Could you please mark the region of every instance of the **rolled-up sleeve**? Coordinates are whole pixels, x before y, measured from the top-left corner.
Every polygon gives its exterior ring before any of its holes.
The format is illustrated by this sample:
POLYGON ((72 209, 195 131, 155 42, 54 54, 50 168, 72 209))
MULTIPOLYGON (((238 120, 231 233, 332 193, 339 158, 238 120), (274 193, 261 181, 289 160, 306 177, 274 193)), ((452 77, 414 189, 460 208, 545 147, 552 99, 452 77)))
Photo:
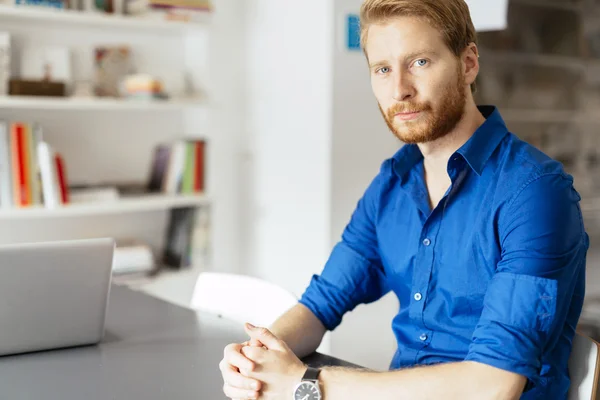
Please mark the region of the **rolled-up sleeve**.
MULTIPOLYGON (((565 324, 576 324, 583 298, 585 260, 588 244, 579 207, 580 197, 572 187, 572 180, 561 173, 541 176, 527 183, 499 216, 498 229, 502 252, 495 274, 488 287, 484 300, 484 307, 478 324, 475 329, 466 360, 479 362, 525 376, 529 381, 529 387, 539 383, 543 352, 555 346, 565 328, 565 324), (580 304, 573 308, 573 302, 580 304)), ((574 333, 576 326, 571 326, 570 331, 574 333)))
POLYGON ((343 233, 341 241, 335 246, 321 274, 313 276, 308 287, 299 302, 309 308, 321 321, 328 330, 333 330, 340 324, 344 314, 354 309, 357 305, 376 301, 389 291, 386 286, 385 279, 385 274, 381 265, 377 241, 376 220, 381 184, 382 172, 372 182, 359 202, 350 220, 343 233))

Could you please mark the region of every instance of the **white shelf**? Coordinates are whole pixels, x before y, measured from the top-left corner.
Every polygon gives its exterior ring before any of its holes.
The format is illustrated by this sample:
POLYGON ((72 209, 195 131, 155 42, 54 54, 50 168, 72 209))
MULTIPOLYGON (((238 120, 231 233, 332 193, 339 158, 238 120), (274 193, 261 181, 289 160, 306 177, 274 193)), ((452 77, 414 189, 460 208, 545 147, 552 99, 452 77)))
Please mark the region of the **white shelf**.
POLYGON ((83 203, 76 203, 52 209, 47 209, 43 207, 37 206, 26 208, 22 208, 0 209, 0 219, 24 219, 54 217, 65 217, 92 216, 108 214, 116 214, 165 210, 173 208, 205 205, 209 204, 209 199, 203 195, 147 195, 138 197, 124 198, 114 201, 95 202, 83 203))
POLYGON ((197 99, 189 100, 137 100, 98 98, 49 97, 35 96, 0 96, 0 109, 27 109, 50 110, 81 110, 132 111, 173 111, 205 106, 205 103, 197 99))
MULTIPOLYGON (((49 8, 32 6, 10 6, 2 5, 0 8, 0 20, 18 21, 27 22, 41 22, 54 24, 64 26, 64 24, 76 26, 78 25, 87 27, 127 29, 151 31, 155 33, 174 32, 179 32, 201 28, 205 24, 173 21, 116 15, 90 13, 74 10, 61 10, 49 8)), ((207 21, 210 13, 207 11, 207 21)))

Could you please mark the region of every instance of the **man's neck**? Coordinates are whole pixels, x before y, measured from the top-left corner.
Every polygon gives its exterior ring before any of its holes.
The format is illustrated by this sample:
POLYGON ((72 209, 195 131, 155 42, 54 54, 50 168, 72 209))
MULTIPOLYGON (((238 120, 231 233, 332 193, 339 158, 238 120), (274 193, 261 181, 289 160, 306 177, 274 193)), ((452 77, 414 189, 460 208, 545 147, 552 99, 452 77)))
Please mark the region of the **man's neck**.
POLYGON ((435 180, 445 180, 447 177, 447 166, 449 158, 463 145, 469 140, 474 133, 485 121, 485 119, 476 106, 473 101, 467 103, 464 115, 455 128, 455 129, 443 137, 432 142, 424 143, 418 145, 424 159, 424 165, 426 174, 431 178, 435 180))

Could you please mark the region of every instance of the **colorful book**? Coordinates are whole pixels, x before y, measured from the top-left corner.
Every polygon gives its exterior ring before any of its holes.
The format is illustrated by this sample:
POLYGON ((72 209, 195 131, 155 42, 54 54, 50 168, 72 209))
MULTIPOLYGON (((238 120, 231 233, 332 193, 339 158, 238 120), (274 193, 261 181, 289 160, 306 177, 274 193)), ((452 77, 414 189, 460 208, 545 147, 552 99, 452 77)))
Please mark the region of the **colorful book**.
POLYGON ((194 186, 194 192, 199 193, 203 193, 205 190, 205 155, 206 143, 203 141, 199 141, 195 143, 196 153, 195 163, 194 186))
POLYGON ((60 154, 56 153, 54 155, 58 180, 58 184, 60 193, 60 197, 62 204, 68 204, 69 202, 68 180, 64 160, 60 154))
POLYGON ((194 192, 195 165, 196 153, 195 142, 189 142, 185 144, 186 148, 186 157, 184 167, 182 186, 181 192, 186 194, 190 194, 194 192))
POLYGON ((25 207, 29 205, 30 195, 28 185, 29 175, 27 165, 27 137, 25 125, 22 123, 13 123, 11 126, 11 160, 13 176, 13 193, 15 206, 20 207, 25 207))

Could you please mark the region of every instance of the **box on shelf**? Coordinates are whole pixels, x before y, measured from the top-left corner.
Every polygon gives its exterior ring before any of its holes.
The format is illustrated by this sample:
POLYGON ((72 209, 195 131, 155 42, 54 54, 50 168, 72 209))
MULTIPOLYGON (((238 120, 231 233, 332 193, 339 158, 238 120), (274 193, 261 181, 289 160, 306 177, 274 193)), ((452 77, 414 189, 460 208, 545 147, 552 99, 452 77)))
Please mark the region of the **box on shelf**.
POLYGON ((10 79, 9 84, 9 95, 30 96, 66 97, 66 85, 60 82, 36 81, 17 79, 10 79))

